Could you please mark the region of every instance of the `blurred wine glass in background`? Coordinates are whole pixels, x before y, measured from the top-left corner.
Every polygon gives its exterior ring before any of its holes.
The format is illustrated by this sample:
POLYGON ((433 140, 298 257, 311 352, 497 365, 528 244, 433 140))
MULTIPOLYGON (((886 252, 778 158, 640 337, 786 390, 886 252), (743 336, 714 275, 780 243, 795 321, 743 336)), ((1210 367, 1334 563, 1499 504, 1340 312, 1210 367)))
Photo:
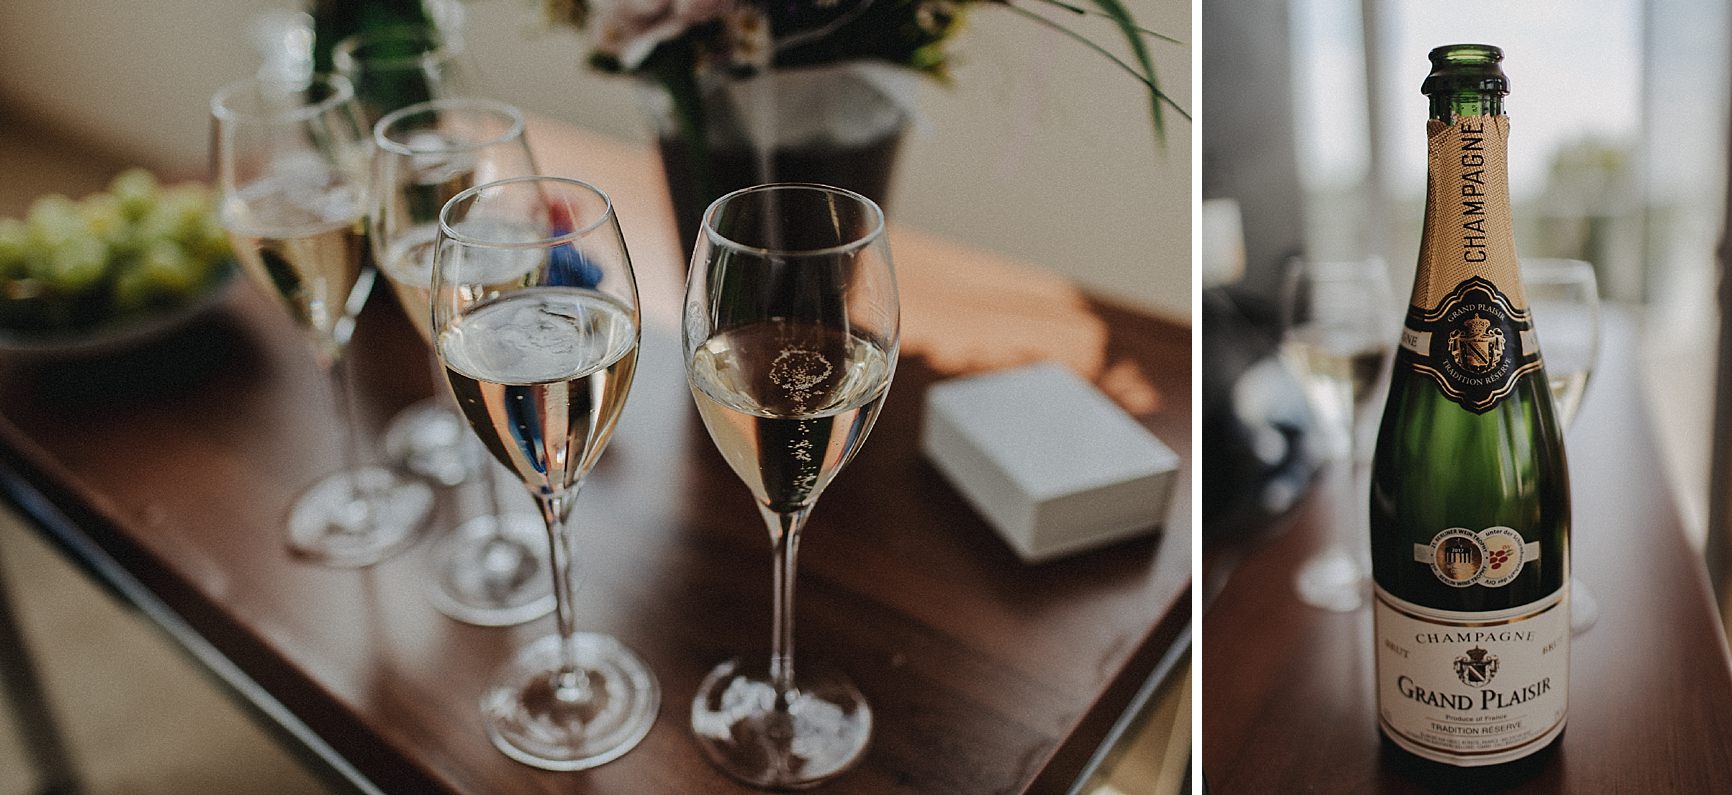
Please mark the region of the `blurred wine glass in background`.
MULTIPOLYGON (((1543 351, 1545 369, 1561 427, 1567 431, 1577 415, 1598 356, 1601 336, 1600 301, 1595 271, 1588 262, 1566 259, 1522 258, 1521 278, 1543 351)), ((1592 627, 1600 614, 1596 598, 1578 577, 1572 576, 1570 595, 1572 633, 1579 634, 1592 627)))
MULTIPOLYGON (((433 339, 430 299, 433 257, 440 209, 450 198, 478 184, 538 173, 526 142, 522 116, 515 107, 489 99, 451 98, 413 104, 385 115, 374 128, 375 158, 370 236, 374 259, 415 328, 430 347, 433 339)), ((493 474, 498 471, 454 407, 443 371, 429 347, 428 358, 435 371, 435 396, 404 409, 391 422, 383 439, 386 453, 422 476, 453 487, 469 479, 479 481, 483 513, 438 537, 428 553, 433 575, 427 584, 434 605, 449 616, 469 623, 498 626, 520 623, 545 614, 553 609, 552 581, 546 566, 546 539, 540 516, 524 512, 502 514, 493 474)))
POLYGON ((228 84, 212 98, 214 168, 220 193, 220 216, 244 270, 284 308, 305 332, 322 370, 329 376, 343 426, 344 468, 310 487, 295 503, 289 517, 289 546, 301 556, 334 566, 368 566, 409 545, 432 508, 431 488, 383 466, 365 466, 359 427, 352 412, 344 354, 354 329, 359 300, 371 288, 372 272, 367 267, 366 221, 371 147, 348 81, 339 75, 298 82, 250 79, 228 84))
MULTIPOLYGON (((467 156, 445 150, 485 140, 493 123, 481 112, 450 107, 394 116, 399 110, 431 101, 476 95, 474 71, 458 37, 433 25, 400 25, 373 27, 343 38, 331 50, 332 69, 353 84, 357 104, 380 152, 382 169, 375 169, 374 211, 393 211, 393 229, 382 228, 376 218, 372 228, 374 263, 385 268, 393 258, 389 245, 408 245, 402 238, 419 235, 415 246, 422 254, 431 241, 440 204, 477 181, 456 173, 439 182, 421 184, 441 167, 427 164, 431 159, 460 160, 467 156), (380 121, 392 116, 389 138, 379 139, 380 121), (381 234, 389 234, 393 240, 381 243, 381 234)), ((457 450, 466 454, 473 448, 456 446, 443 406, 431 407, 424 403, 409 407, 391 420, 383 440, 386 457, 425 477, 449 485, 462 481, 478 465, 476 457, 459 458, 457 450)), ((521 116, 511 109, 517 127, 511 140, 499 142, 488 159, 506 171, 487 179, 530 174, 533 170, 504 165, 528 157, 521 135, 521 116), (510 147, 521 147, 521 156, 506 156, 510 147)), ((423 276, 419 309, 407 313, 426 335, 425 280, 423 276)))
POLYGON ((1362 420, 1387 368, 1399 320, 1386 266, 1379 260, 1315 261, 1296 259, 1290 263, 1282 285, 1282 352, 1300 376, 1317 416, 1328 455, 1347 471, 1338 473, 1342 486, 1326 547, 1301 564, 1294 583, 1301 600, 1310 606, 1341 612, 1356 610, 1364 604, 1369 584, 1369 541, 1365 534, 1364 490, 1358 488, 1360 465, 1367 459, 1362 420))

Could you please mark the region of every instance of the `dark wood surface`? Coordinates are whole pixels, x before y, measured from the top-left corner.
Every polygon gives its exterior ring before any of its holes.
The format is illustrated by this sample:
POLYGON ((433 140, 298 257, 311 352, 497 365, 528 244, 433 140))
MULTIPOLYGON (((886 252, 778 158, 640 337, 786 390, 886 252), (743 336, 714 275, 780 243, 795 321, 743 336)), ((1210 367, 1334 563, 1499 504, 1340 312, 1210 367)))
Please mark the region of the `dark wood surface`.
MULTIPOLYGON (((587 176, 614 194, 644 290, 645 334, 637 379, 614 440, 580 497, 574 517, 588 551, 577 609, 581 627, 615 634, 650 663, 665 693, 657 724, 640 748, 588 773, 546 773, 507 760, 484 738, 477 703, 488 674, 522 644, 552 631, 551 618, 507 630, 470 627, 440 616, 423 597, 424 563, 412 552, 365 571, 333 570, 290 560, 279 529, 294 497, 341 459, 329 398, 304 341, 266 297, 240 283, 215 318, 182 336, 121 359, 75 362, 0 361, 0 464, 43 494, 97 544, 386 792, 744 793, 703 761, 685 726, 691 697, 707 669, 731 655, 766 655, 770 629, 770 543, 748 495, 715 451, 690 404, 677 349, 680 257, 652 156, 641 150, 540 123, 531 132, 549 172, 587 176)), ((938 378, 1057 357, 1097 383, 1190 462, 1189 329, 1092 300, 1061 280, 899 228, 891 234, 905 301, 905 355, 882 417, 862 452, 819 502, 802 552, 797 634, 800 659, 837 665, 853 676, 875 709, 877 732, 865 763, 823 790, 853 793, 1062 792, 1164 650, 1189 622, 1189 478, 1181 479, 1167 532, 1039 566, 1024 566, 917 451, 923 392, 938 378)), ((425 348, 381 289, 363 315, 354 353, 360 409, 374 432, 398 409, 432 393, 425 348)), ((445 527, 459 518, 443 498, 445 527)))
POLYGON ((1341 615, 1307 608, 1293 597, 1292 579, 1298 564, 1320 547, 1334 505, 1321 490, 1258 539, 1204 549, 1205 593, 1226 584, 1205 608, 1203 623, 1203 770, 1213 795, 1244 793, 1412 793, 1470 791, 1557 793, 1732 793, 1732 668, 1700 555, 1687 541, 1659 459, 1637 381, 1637 333, 1629 314, 1610 313, 1601 361, 1576 424, 1566 435, 1573 499, 1572 551, 1575 575, 1599 598, 1599 623, 1572 639, 1568 726, 1556 753, 1518 779, 1466 787, 1460 775, 1417 768, 1380 743, 1374 706, 1371 610, 1341 615))

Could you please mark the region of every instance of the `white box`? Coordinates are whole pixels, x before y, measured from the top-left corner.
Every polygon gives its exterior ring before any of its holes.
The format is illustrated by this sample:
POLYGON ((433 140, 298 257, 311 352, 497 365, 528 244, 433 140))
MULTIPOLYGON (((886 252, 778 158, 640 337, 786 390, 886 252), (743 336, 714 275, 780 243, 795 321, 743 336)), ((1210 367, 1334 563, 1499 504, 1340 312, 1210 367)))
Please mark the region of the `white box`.
POLYGON ((1164 515, 1180 463, 1178 456, 1098 390, 1060 364, 1050 362, 938 383, 927 391, 921 450, 1026 562, 1038 562, 1153 530, 1164 515))

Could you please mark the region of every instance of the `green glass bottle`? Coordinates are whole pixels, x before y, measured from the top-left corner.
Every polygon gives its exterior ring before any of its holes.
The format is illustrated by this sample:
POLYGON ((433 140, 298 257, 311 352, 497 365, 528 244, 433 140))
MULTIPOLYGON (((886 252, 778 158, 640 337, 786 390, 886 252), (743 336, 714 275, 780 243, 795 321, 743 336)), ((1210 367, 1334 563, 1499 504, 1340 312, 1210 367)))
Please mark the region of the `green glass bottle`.
POLYGON ((1376 669, 1380 724, 1389 741, 1419 757, 1448 765, 1473 767, 1514 762, 1551 745, 1563 731, 1567 709, 1570 502, 1564 446, 1518 271, 1507 181, 1506 145, 1509 121, 1502 108, 1508 85, 1498 47, 1454 44, 1435 49, 1422 91, 1430 98, 1429 169, 1425 222, 1415 282, 1374 456, 1370 516, 1375 587, 1376 669))
POLYGON ((395 27, 418 27, 433 24, 423 0, 313 0, 309 9, 314 21, 314 68, 317 73, 329 73, 333 71, 332 50, 339 42, 352 35, 391 29, 395 27))

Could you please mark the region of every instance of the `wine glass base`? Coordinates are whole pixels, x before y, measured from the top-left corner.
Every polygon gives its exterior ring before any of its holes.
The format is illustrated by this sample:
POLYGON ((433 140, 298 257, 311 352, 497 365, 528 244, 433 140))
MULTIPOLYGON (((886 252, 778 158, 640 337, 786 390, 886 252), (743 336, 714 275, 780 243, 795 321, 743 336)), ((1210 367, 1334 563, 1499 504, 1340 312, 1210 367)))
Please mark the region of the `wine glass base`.
POLYGON ((1366 605, 1370 582, 1368 569, 1351 553, 1337 547, 1317 554, 1303 563, 1295 577, 1295 588, 1301 601, 1309 606, 1334 612, 1353 612, 1366 605))
POLYGON ((421 481, 403 479, 390 469, 373 466, 331 474, 311 487, 295 502, 288 521, 288 547, 299 557, 328 566, 356 568, 372 565, 410 546, 418 538, 417 533, 431 513, 434 501, 432 489, 421 481))
POLYGON ((452 410, 444 399, 436 397, 420 401, 402 410, 390 421, 382 440, 382 446, 387 460, 400 463, 411 472, 446 486, 454 486, 483 471, 486 461, 478 447, 473 443, 470 431, 462 417, 452 410))
POLYGON ((592 768, 620 757, 640 742, 652 726, 660 704, 659 684, 641 660, 613 637, 592 633, 578 633, 574 638, 578 666, 589 678, 587 699, 560 688, 560 637, 546 636, 523 648, 496 676, 482 700, 482 710, 490 739, 501 752, 521 763, 548 770, 571 771, 592 768))
POLYGON ((872 733, 872 712, 860 692, 846 677, 832 672, 801 670, 796 674, 795 691, 785 710, 776 710, 776 690, 764 670, 743 671, 739 660, 730 660, 714 668, 701 684, 692 705, 691 725, 698 743, 713 764, 737 780, 759 788, 796 789, 814 786, 845 772, 863 757, 872 733))
POLYGON ((508 626, 526 622, 552 612, 555 604, 544 520, 534 514, 513 514, 500 517, 482 516, 471 519, 434 544, 429 552, 429 564, 433 574, 428 587, 430 602, 444 614, 459 621, 480 626, 508 626))

